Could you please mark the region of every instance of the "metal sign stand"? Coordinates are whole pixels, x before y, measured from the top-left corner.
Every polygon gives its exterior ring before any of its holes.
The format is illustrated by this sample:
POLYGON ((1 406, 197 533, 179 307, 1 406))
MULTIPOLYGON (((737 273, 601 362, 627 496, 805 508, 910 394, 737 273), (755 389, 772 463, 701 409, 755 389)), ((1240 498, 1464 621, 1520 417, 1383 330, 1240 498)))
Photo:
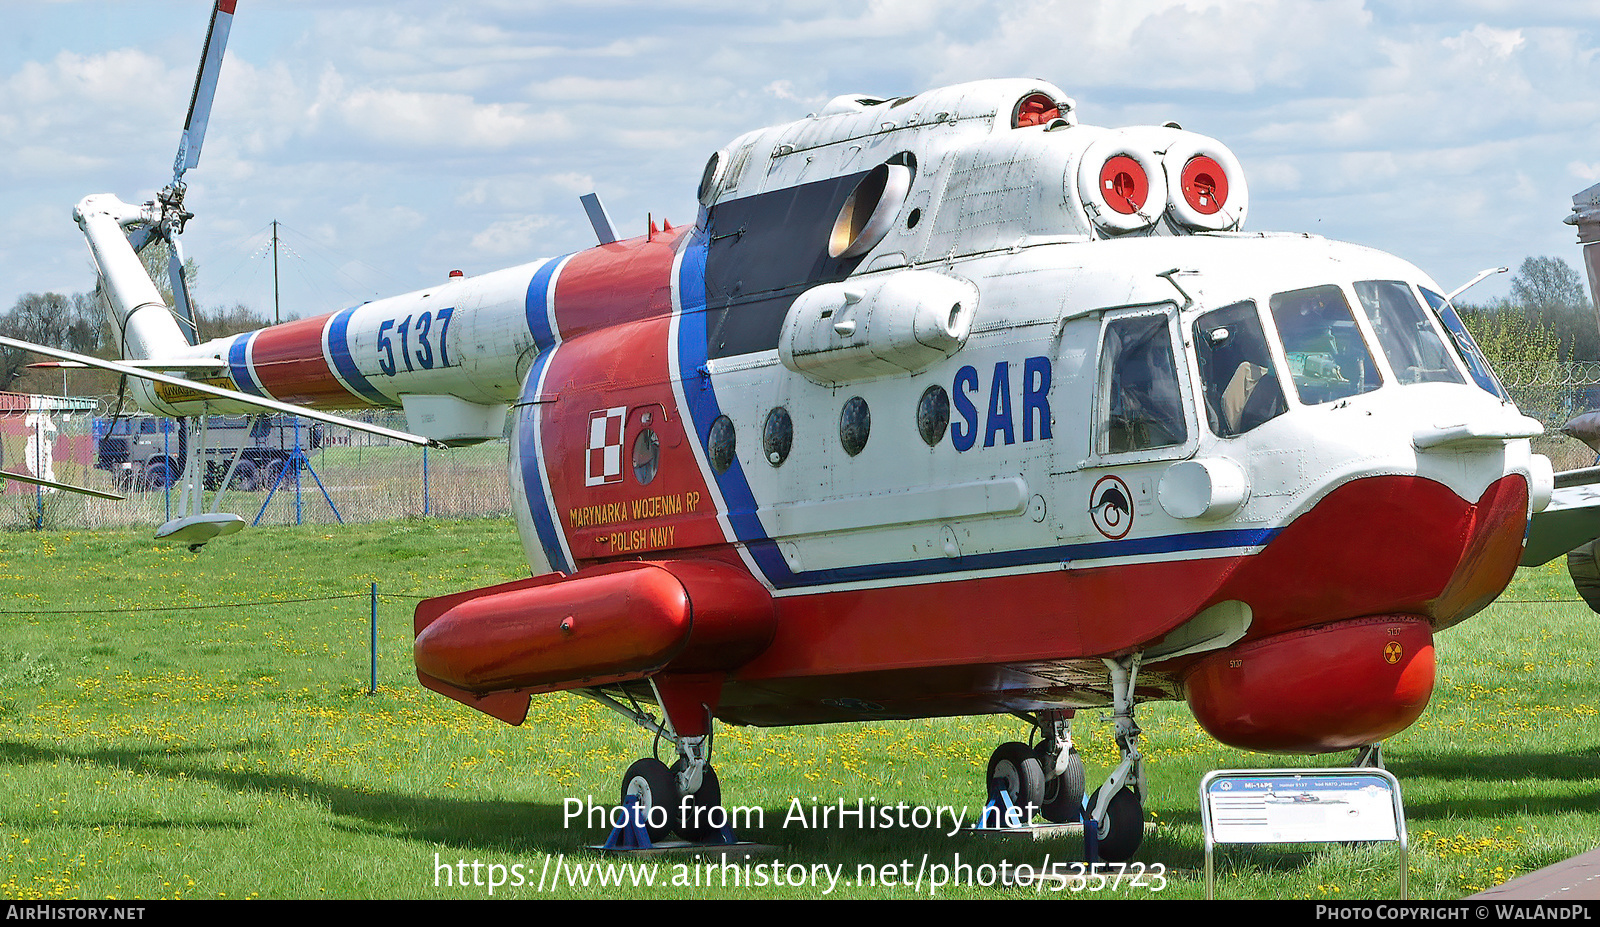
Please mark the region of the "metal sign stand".
POLYGON ((1213 852, 1215 844, 1244 844, 1394 842, 1399 844, 1399 899, 1408 898, 1408 843, 1399 783, 1392 774, 1377 768, 1334 769, 1220 770, 1209 773, 1199 784, 1205 851, 1206 899, 1214 898, 1213 852))

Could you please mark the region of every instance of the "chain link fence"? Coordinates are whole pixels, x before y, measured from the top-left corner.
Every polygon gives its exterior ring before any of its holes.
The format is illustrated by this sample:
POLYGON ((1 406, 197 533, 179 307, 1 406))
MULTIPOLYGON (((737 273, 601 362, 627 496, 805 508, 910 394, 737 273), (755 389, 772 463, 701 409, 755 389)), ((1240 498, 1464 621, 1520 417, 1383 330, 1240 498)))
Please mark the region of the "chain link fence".
POLYGON ((1597 462, 1595 452, 1581 442, 1560 433, 1560 429, 1575 416, 1600 407, 1600 362, 1563 363, 1551 362, 1532 364, 1507 364, 1495 370, 1502 383, 1524 414, 1536 419, 1545 426, 1545 434, 1533 440, 1534 450, 1549 457, 1558 471, 1590 466, 1597 462))
MULTIPOLYGON (((322 525, 436 516, 445 518, 504 517, 511 514, 505 439, 465 447, 423 449, 360 432, 292 417, 215 416, 208 419, 205 490, 200 510, 239 513, 249 524, 322 525), (219 504, 215 496, 226 476, 230 483, 219 504)), ((6 479, 0 492, 0 529, 68 529, 158 525, 186 513, 182 474, 191 440, 175 420, 141 416, 110 417, 103 406, 67 407, 53 397, 22 397, 30 402, 0 402, 0 467, 52 480, 125 496, 117 502, 6 479)), ((403 413, 375 412, 352 416, 404 431, 403 413)))

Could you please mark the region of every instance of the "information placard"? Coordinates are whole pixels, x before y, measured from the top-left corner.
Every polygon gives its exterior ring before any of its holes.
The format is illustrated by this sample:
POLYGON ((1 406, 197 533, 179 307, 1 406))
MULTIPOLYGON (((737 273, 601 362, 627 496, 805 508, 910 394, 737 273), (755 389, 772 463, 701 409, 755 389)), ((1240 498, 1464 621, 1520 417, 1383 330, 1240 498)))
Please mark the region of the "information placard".
POLYGON ((1212 856, 1214 844, 1263 844, 1341 842, 1397 842, 1401 851, 1400 880, 1401 896, 1406 894, 1406 831, 1398 781, 1385 770, 1356 768, 1304 770, 1228 770, 1211 772, 1202 780, 1200 788, 1206 847, 1207 896, 1212 894, 1212 856))
POLYGON ((1306 842, 1393 841, 1399 839, 1395 810, 1395 787, 1390 779, 1369 773, 1340 775, 1261 775, 1220 777, 1210 782, 1205 796, 1212 824, 1213 839, 1218 843, 1289 843, 1306 842))

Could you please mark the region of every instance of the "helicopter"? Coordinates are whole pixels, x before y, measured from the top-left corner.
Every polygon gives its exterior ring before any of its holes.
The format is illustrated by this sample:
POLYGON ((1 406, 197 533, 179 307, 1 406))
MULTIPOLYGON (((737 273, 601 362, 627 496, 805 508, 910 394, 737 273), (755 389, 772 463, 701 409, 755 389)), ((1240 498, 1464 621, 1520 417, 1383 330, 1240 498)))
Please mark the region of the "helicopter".
MULTIPOLYGON (((182 173, 196 164, 235 0, 219 0, 172 182, 147 204, 90 195, 74 211, 100 273, 125 360, 111 363, 34 345, 43 354, 124 373, 140 409, 197 423, 218 412, 285 410, 415 443, 451 446, 509 437, 508 477, 530 577, 426 600, 415 611, 417 677, 424 686, 516 726, 527 720, 533 695, 567 690, 594 699, 671 744, 672 764, 647 756, 624 771, 618 798, 639 803, 652 837, 709 838, 723 797, 712 754, 716 724, 791 725, 1011 713, 1029 733, 993 750, 987 788, 1050 822, 1093 820, 1105 861, 1132 859, 1143 837, 1146 770, 1136 709, 1151 700, 1183 700, 1211 737, 1263 753, 1362 751, 1361 763, 1381 763, 1380 744, 1418 719, 1434 689, 1434 636, 1490 605, 1529 557, 1554 558, 1599 534, 1581 477, 1560 476, 1528 443, 1543 427, 1516 409, 1441 286, 1400 257, 1308 234, 1245 231, 1250 191, 1240 162, 1221 141, 1171 125, 1106 128, 1080 122, 1077 102, 1043 79, 991 79, 892 98, 848 93, 803 119, 746 133, 711 154, 699 182, 695 221, 619 239, 597 196, 585 197, 596 246, 210 342, 194 343, 178 239, 187 220, 182 173), (1071 731, 1075 711, 1110 707, 1120 761, 1091 793, 1071 731), (167 305, 137 255, 155 237, 171 243, 174 306, 167 305), (385 429, 335 414, 357 408, 403 409, 408 431, 385 429)), ((198 546, 242 526, 236 515, 200 511, 199 494, 158 536, 198 546)))

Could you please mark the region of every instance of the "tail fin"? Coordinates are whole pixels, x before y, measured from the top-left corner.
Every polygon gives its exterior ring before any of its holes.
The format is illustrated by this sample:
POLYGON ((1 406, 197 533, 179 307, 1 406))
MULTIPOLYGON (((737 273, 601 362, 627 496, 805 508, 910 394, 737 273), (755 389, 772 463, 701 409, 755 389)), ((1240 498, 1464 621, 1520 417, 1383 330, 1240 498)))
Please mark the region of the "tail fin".
POLYGON ((124 226, 153 221, 145 207, 132 206, 109 194, 88 196, 75 207, 75 217, 87 240, 108 299, 109 321, 118 335, 120 355, 128 360, 183 356, 190 345, 124 231, 124 226))

